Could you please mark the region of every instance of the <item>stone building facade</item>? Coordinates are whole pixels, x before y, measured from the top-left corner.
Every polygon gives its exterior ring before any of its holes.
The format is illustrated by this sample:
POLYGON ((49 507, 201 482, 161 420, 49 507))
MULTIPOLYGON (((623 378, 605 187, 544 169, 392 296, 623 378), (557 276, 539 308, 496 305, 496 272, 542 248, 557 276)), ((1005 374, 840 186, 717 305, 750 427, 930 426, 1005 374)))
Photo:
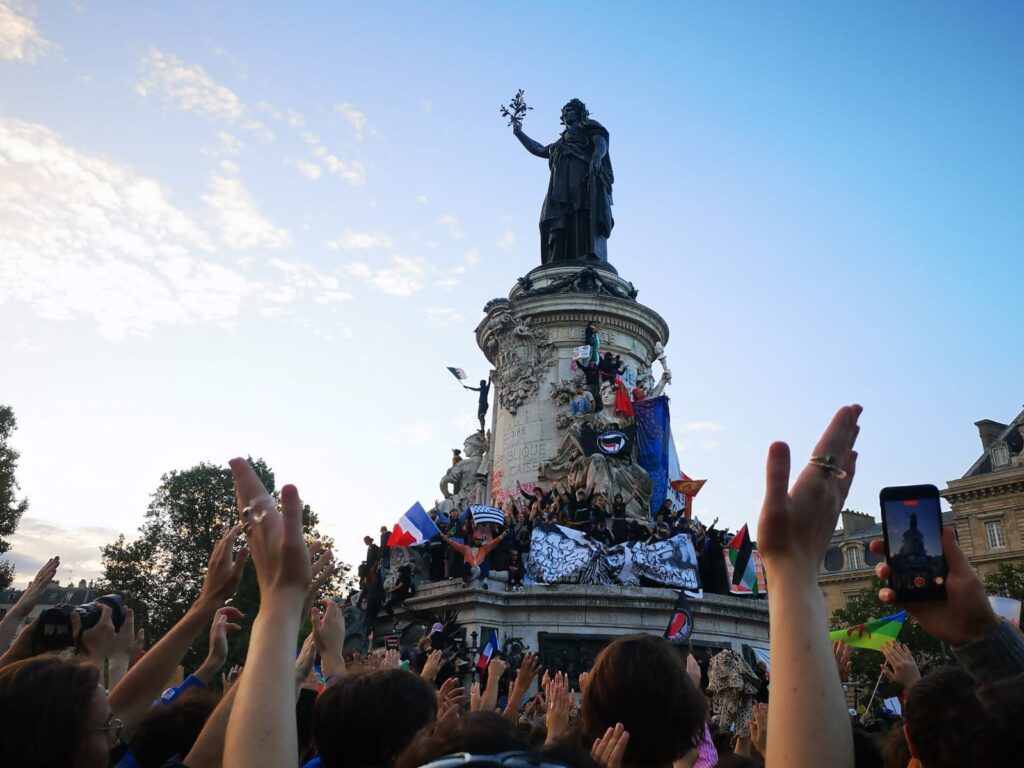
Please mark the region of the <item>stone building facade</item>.
MULTIPOLYGON (((1008 424, 987 420, 976 422, 984 451, 962 478, 950 481, 940 493, 952 509, 943 513, 943 525, 955 526, 961 548, 982 576, 994 570, 1003 562, 1024 562, 1024 410, 1008 424)), ((868 514, 845 510, 841 515, 841 526, 833 536, 831 545, 820 568, 818 581, 829 613, 845 605, 848 599, 870 584, 874 565, 881 559, 867 550, 868 541, 882 537, 881 524, 868 514)))
POLYGON ((962 478, 950 481, 941 494, 951 505, 960 544, 969 559, 983 576, 997 568, 1001 562, 1024 562, 1024 410, 1008 424, 987 420, 977 421, 983 452, 962 478))

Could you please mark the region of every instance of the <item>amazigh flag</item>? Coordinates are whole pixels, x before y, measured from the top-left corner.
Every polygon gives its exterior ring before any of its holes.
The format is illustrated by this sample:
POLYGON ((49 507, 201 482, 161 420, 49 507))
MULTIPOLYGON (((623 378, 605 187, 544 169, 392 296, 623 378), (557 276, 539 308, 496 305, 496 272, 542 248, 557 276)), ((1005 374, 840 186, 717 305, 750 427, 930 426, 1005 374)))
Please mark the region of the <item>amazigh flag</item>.
POLYGON ((412 546, 423 543, 439 535, 440 531, 425 511, 419 502, 416 502, 401 518, 394 528, 388 540, 389 547, 397 547, 412 546))
POLYGON ((454 367, 447 367, 447 368, 457 380, 461 381, 466 379, 467 375, 463 369, 454 367))
POLYGON ((830 641, 841 641, 853 647, 870 649, 880 651, 883 643, 896 639, 907 616, 906 610, 880 619, 870 621, 844 629, 829 632, 830 641))
POLYGON ((477 661, 477 667, 482 671, 486 669, 490 661, 498 651, 497 632, 491 634, 490 638, 485 646, 481 651, 477 661))
POLYGON ((733 567, 732 584, 736 586, 743 585, 747 587, 753 595, 758 594, 758 585, 753 557, 754 548, 749 536, 748 526, 745 524, 729 543, 727 550, 730 561, 733 567))

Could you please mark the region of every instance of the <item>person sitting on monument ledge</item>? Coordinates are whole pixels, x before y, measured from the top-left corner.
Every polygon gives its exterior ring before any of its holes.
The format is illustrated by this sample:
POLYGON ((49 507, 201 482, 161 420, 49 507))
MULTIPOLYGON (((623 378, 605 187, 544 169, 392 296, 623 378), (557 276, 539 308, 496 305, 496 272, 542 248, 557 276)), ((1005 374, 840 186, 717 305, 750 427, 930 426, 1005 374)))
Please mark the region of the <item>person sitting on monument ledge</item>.
POLYGON ((511 554, 507 569, 508 573, 508 581, 506 585, 506 591, 519 591, 522 589, 523 567, 523 563, 518 550, 513 550, 511 554))
POLYGON ((489 575, 489 567, 488 556, 493 549, 498 546, 508 533, 508 528, 498 536, 485 544, 479 539, 472 540, 472 545, 461 544, 442 533, 441 538, 455 551, 462 556, 464 563, 462 571, 463 583, 465 587, 469 586, 478 578, 482 580, 483 589, 489 589, 486 580, 489 575))
POLYGON ((585 415, 594 412, 595 408, 595 403, 593 395, 589 390, 585 390, 582 384, 576 384, 574 395, 570 398, 570 409, 573 416, 585 415))

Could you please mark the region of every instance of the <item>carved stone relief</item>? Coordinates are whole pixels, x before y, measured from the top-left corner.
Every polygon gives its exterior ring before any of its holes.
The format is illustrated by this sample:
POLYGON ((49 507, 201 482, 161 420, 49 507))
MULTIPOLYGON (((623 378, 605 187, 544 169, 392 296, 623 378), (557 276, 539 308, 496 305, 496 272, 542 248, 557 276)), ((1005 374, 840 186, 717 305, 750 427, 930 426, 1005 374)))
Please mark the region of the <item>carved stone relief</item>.
POLYGON ((519 407, 536 393, 547 371, 555 358, 555 347, 550 341, 545 330, 531 328, 528 318, 522 318, 514 315, 508 309, 502 308, 489 321, 486 343, 497 372, 496 379, 498 400, 509 413, 515 414, 519 407))

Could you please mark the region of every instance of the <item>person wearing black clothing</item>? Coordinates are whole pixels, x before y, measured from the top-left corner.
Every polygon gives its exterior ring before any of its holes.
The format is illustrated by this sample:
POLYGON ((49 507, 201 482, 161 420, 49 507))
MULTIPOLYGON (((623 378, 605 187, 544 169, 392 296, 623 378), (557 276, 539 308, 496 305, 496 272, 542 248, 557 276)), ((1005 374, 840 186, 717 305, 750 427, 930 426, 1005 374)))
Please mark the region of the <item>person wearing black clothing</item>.
POLYGON ((578 488, 575 493, 574 497, 570 497, 568 509, 568 519, 571 524, 584 523, 590 521, 591 505, 594 495, 592 491, 588 497, 584 488, 578 488))
POLYGON ((367 546, 367 552, 365 560, 366 565, 370 570, 379 561, 380 555, 380 550, 378 546, 370 536, 364 536, 364 542, 367 546))
POLYGON ((387 601, 383 606, 383 610, 394 620, 394 615, 393 608, 402 604, 408 597, 412 596, 414 589, 410 564, 405 564, 400 567, 398 571, 398 576, 395 584, 389 592, 387 601))
POLYGON ((600 383, 600 371, 596 363, 592 362, 581 369, 583 373, 587 387, 594 399, 594 408, 595 412, 603 411, 603 403, 601 398, 600 383))
POLYGON ((597 492, 591 505, 590 518, 594 523, 599 524, 602 528, 606 528, 606 524, 609 516, 609 513, 605 505, 605 498, 603 493, 597 492))
POLYGON ((624 370, 621 364, 621 358, 614 358, 611 352, 606 352, 598 365, 598 369, 602 380, 614 383, 617 376, 621 374, 624 370))
POLYGON ((612 544, 612 539, 605 525, 593 519, 586 531, 591 539, 607 545, 612 544))
POLYGON ((465 389, 479 392, 478 409, 478 417, 480 424, 480 431, 485 432, 485 419, 489 407, 488 398, 491 386, 489 373, 489 380, 480 380, 480 386, 476 388, 470 387, 463 385, 465 389))
POLYGON ((508 577, 507 590, 518 591, 522 589, 523 563, 519 556, 518 550, 513 550, 511 554, 507 569, 508 573, 508 577))
POLYGON ((535 485, 531 492, 527 492, 517 481, 517 488, 522 496, 529 502, 539 501, 543 507, 548 505, 552 499, 553 495, 553 491, 544 492, 543 489, 535 485))

